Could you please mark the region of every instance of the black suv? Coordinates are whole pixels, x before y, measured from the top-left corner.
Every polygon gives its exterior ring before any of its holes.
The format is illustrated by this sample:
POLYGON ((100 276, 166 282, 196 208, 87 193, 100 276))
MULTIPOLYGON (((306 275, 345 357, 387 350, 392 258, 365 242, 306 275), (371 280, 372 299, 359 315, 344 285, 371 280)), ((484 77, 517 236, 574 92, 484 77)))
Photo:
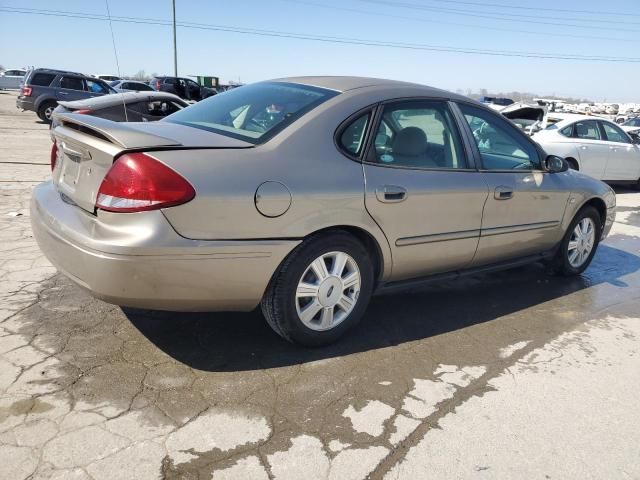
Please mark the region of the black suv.
POLYGON ((202 86, 191 79, 179 77, 160 76, 152 78, 149 84, 155 90, 174 94, 185 100, 190 100, 199 101, 214 95, 218 93, 215 89, 202 86))
POLYGON ((16 103, 17 108, 36 112, 40 119, 48 123, 51 123, 51 114, 58 104, 58 101, 70 101, 99 96, 117 92, 102 80, 73 72, 38 68, 30 71, 26 76, 16 103))

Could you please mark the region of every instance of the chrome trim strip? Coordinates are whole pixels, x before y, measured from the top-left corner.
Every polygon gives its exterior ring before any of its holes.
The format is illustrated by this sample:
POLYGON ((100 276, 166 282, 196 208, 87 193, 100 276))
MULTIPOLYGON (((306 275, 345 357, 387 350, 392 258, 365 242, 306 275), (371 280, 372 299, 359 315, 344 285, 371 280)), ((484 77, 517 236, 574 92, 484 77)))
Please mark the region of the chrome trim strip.
POLYGON ((438 242, 474 238, 478 238, 480 235, 480 229, 456 232, 444 233, 403 238, 396 240, 395 245, 399 247, 438 242))
POLYGON ((541 222, 529 224, 516 225, 490 228, 481 230, 481 236, 491 236, 503 234, 514 233, 533 230, 540 229, 544 229, 556 227, 560 225, 560 222, 556 221, 550 221, 548 222, 541 222))

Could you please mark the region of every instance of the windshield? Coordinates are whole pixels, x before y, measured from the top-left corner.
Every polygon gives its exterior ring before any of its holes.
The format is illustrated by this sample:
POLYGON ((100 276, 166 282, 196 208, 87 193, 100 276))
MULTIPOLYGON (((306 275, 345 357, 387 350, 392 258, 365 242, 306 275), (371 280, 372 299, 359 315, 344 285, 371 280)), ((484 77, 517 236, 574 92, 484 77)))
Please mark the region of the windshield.
POLYGON ((165 118, 163 121, 185 125, 210 131, 236 138, 255 144, 264 142, 306 113, 339 93, 334 91, 304 85, 275 82, 262 82, 237 88, 211 97, 165 118))
POLYGON ((634 118, 630 119, 623 124, 625 126, 631 126, 636 127, 640 126, 640 118, 634 118))

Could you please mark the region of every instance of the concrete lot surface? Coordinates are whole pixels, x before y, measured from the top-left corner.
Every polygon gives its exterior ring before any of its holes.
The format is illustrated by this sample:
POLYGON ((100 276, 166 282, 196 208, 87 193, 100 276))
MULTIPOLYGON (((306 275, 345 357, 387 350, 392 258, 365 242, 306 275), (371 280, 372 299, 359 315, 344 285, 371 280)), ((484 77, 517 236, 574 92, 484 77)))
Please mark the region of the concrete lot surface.
POLYGON ((32 187, 49 176, 49 129, 32 114, 15 110, 15 94, 0 92, 0 471, 0 479, 327 479, 440 479, 447 478, 640 479, 640 192, 619 190, 617 223, 585 275, 571 279, 551 277, 538 265, 375 299, 359 327, 340 344, 320 350, 304 350, 287 344, 272 333, 259 314, 181 314, 122 309, 93 299, 58 273, 40 253, 30 233, 28 203, 32 187))

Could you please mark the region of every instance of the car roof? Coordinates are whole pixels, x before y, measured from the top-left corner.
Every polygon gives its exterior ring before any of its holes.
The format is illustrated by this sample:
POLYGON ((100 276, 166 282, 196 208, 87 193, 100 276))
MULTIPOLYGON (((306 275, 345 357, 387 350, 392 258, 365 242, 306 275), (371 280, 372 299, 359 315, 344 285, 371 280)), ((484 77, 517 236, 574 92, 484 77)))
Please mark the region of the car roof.
POLYGON ((177 101, 181 106, 186 103, 175 95, 165 92, 147 91, 141 92, 127 92, 110 94, 86 99, 64 102, 58 102, 67 108, 89 108, 96 109, 105 108, 119 104, 125 103, 127 104, 146 100, 150 101, 167 99, 168 100, 177 101))
POLYGON ((32 69, 32 73, 47 73, 64 74, 68 74, 80 76, 85 77, 86 75, 76 72, 63 70, 47 68, 37 68, 33 70, 32 69))
POLYGON ((340 92, 344 92, 361 88, 372 87, 387 90, 410 87, 422 90, 419 95, 448 98, 457 98, 461 100, 470 101, 468 97, 461 96, 444 90, 415 83, 403 81, 385 79, 364 77, 348 76, 299 76, 274 79, 273 82, 283 82, 300 84, 328 89, 340 92))
POLYGON ((616 125, 614 122, 606 118, 596 116, 575 114, 563 114, 563 119, 553 124, 560 129, 579 121, 585 121, 596 120, 605 122, 616 125))

